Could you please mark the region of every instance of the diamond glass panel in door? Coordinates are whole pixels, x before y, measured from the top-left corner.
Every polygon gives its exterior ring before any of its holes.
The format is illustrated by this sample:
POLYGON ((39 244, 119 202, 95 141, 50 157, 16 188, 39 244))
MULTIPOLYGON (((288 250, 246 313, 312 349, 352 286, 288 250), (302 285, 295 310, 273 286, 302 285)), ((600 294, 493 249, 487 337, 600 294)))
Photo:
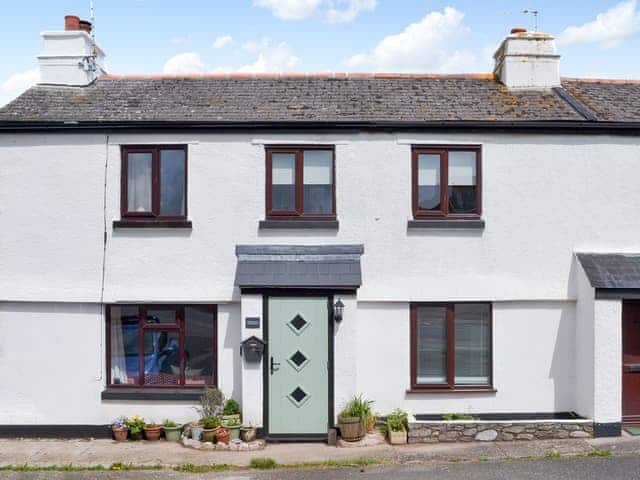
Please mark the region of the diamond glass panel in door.
POLYGON ((127 157, 127 201, 128 203, 127 208, 128 212, 135 213, 142 213, 151 212, 152 208, 152 154, 150 153, 129 153, 127 157))
POLYGON ((180 381, 179 338, 179 333, 176 331, 146 331, 144 334, 144 385, 178 385, 180 381))
POLYGON ((486 304, 455 304, 455 385, 487 385, 491 382, 489 372, 490 366, 490 306, 486 304))
POLYGON ((185 216, 185 151, 181 149, 169 149, 167 150, 160 150, 160 215, 165 216, 185 216))
POLYGON ((417 384, 445 384, 447 380, 447 313, 445 307, 437 307, 418 307, 417 313, 417 384))
POLYGON ((272 202, 271 209, 274 211, 292 212, 296 210, 295 177, 295 154, 291 153, 272 153, 272 202))
POLYGON ((110 338, 111 380, 111 384, 118 385, 134 385, 138 383, 139 377, 139 318, 137 306, 114 306, 110 308, 110 338))
POLYGON ((449 184, 448 188, 449 200, 449 213, 477 213, 477 197, 476 192, 477 184, 477 169, 476 152, 454 151, 449 151, 448 166, 449 184))
POLYGON ((333 152, 325 150, 305 150, 303 153, 304 190, 303 209, 305 214, 323 214, 325 215, 333 213, 333 152))
POLYGON ((433 211, 437 211, 441 209, 441 199, 440 182, 441 176, 440 155, 436 154, 418 154, 418 207, 420 210, 433 211))
MULTIPOLYGON (((185 385, 210 385, 214 384, 212 365, 213 365, 213 310, 209 307, 190 306, 185 308, 185 345, 184 349, 185 361, 185 385)), ((174 371, 174 373, 179 373, 179 368, 174 371)))

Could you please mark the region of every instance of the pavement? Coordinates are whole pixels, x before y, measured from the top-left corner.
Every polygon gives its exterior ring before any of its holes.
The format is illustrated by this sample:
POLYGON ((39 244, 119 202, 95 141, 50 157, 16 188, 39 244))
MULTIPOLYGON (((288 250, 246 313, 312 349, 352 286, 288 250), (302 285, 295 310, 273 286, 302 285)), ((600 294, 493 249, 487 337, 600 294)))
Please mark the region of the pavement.
POLYGON ((160 465, 166 467, 188 464, 201 465, 224 464, 245 468, 253 458, 271 458, 281 465, 293 465, 307 462, 346 461, 360 459, 377 460, 389 465, 433 464, 541 458, 548 456, 583 456, 595 451, 609 450, 613 455, 640 455, 640 437, 625 436, 613 438, 526 441, 522 442, 461 443, 393 446, 387 444, 352 448, 338 448, 319 443, 291 443, 269 444, 264 450, 252 452, 206 451, 185 448, 179 444, 162 441, 154 442, 141 441, 120 443, 105 439, 77 439, 71 440, 49 439, 0 439, 0 466, 13 465, 47 466, 56 465, 92 466, 101 465, 108 467, 115 463, 139 465, 160 465))
POLYGON ((605 458, 571 457, 557 459, 525 460, 503 460, 495 462, 476 462, 445 464, 421 464, 380 466, 361 468, 324 468, 300 470, 242 471, 207 473, 182 473, 169 470, 156 471, 92 472, 38 472, 34 473, 14 472, 0 472, 0 480, 175 480, 179 479, 200 480, 210 479, 231 480, 347 480, 355 479, 364 480, 423 480, 432 478, 440 480, 601 480, 637 480, 640 475, 640 456, 634 455, 605 458))

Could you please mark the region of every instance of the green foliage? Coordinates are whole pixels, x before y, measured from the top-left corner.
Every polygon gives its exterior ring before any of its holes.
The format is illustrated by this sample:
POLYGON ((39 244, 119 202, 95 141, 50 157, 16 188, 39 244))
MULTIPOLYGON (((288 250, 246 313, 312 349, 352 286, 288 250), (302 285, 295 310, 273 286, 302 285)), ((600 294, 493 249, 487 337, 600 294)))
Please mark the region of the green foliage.
POLYGON ((240 414, 240 407, 237 401, 232 398, 228 400, 227 400, 224 406, 223 412, 223 415, 235 415, 240 414))
POLYGON ((196 465, 188 463, 190 464, 183 464, 173 467, 173 470, 178 472, 185 473, 203 473, 225 471, 231 470, 235 468, 234 466, 227 464, 196 465))
POLYGON ((605 450, 595 449, 587 454, 588 457, 597 457, 604 458, 611 457, 612 455, 612 451, 607 449, 605 450))
POLYGON ((107 467, 102 465, 80 466, 70 464, 41 466, 24 464, 20 465, 8 465, 0 466, 0 471, 31 472, 76 472, 99 471, 111 470, 113 471, 126 470, 130 471, 139 470, 145 471, 152 470, 160 470, 164 467, 160 465, 143 465, 125 464, 121 462, 116 462, 107 467))
POLYGON ((220 426, 221 426, 221 422, 219 418, 215 416, 210 416, 202 418, 201 422, 203 426, 203 428, 208 430, 216 428, 220 426))
POLYGON ((442 419, 446 421, 463 420, 474 420, 474 417, 468 414, 454 413, 447 413, 442 415, 442 419))
POLYGON ((408 414, 400 409, 395 409, 391 414, 387 415, 387 425, 388 431, 399 432, 408 429, 408 414))
POLYGON ((201 418, 212 417, 218 416, 221 413, 224 402, 224 394, 216 388, 206 388, 205 391, 200 398, 200 407, 195 407, 201 418))
POLYGON ((360 418, 362 422, 366 424, 367 420, 373 415, 372 408, 374 401, 364 399, 361 394, 353 397, 345 406, 339 414, 340 417, 356 417, 360 418))
POLYGON ((381 460, 365 458, 358 459, 331 460, 319 461, 313 461, 282 465, 278 465, 278 467, 288 469, 322 468, 349 467, 362 467, 374 465, 379 465, 385 463, 381 460))
POLYGON ((163 423, 163 427, 170 428, 176 428, 180 425, 174 421, 169 419, 165 419, 163 423))
POLYGON ((146 424, 143 418, 138 415, 134 415, 133 417, 129 417, 124 421, 129 429, 130 433, 134 435, 140 433, 144 428, 146 424))
POLYGON ((249 464, 250 468, 257 469, 274 469, 278 467, 277 463, 274 459, 270 458, 252 458, 249 464))
POLYGON ((556 450, 555 449, 545 454, 544 458, 550 460, 556 460, 561 458, 561 457, 560 453, 556 450))

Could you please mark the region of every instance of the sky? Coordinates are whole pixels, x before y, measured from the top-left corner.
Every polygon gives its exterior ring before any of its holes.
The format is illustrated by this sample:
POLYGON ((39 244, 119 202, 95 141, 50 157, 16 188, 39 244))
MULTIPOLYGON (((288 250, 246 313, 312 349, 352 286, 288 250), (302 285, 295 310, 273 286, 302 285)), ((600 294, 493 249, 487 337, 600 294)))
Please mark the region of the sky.
MULTIPOLYGON (((556 36, 561 62, 561 75, 575 77, 640 78, 640 0, 583 0, 579 1, 513 0, 224 0, 95 0, 96 40, 107 55, 108 73, 283 72, 295 71, 472 73, 492 71, 492 53, 512 27, 523 26, 533 30, 535 26, 534 16, 523 11, 538 10, 538 30, 556 36)), ((4 104, 38 81, 37 56, 42 47, 41 31, 63 29, 64 15, 72 13, 88 19, 90 0, 31 0, 27 2, 5 2, 0 17, 0 106, 4 104)))

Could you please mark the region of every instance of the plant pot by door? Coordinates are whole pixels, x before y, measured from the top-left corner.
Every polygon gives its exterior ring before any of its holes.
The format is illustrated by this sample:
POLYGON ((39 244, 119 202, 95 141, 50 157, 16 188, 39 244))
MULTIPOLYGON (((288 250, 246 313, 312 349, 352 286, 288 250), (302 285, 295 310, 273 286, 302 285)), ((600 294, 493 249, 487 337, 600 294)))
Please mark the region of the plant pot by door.
POLYGON ((388 432, 389 440, 392 445, 396 445, 405 444, 407 443, 407 432, 404 428, 402 431, 393 431, 389 430, 388 432))
POLYGON ((202 425, 197 424, 191 426, 191 437, 193 440, 197 440, 199 441, 203 431, 203 429, 202 425))
POLYGON ((164 429, 165 437, 167 441, 178 441, 180 440, 182 427, 183 426, 179 425, 175 427, 163 427, 164 429))
POLYGON ((240 427, 239 425, 237 426, 229 426, 225 427, 229 430, 230 439, 231 441, 240 439, 240 427))
POLYGON ((119 442, 123 442, 127 440, 128 432, 128 428, 124 428, 112 427, 112 432, 115 440, 119 442))
POLYGON ((253 442, 256 438, 256 429, 253 427, 242 427, 240 430, 240 434, 241 438, 243 441, 248 443, 253 442))
POLYGON ((150 426, 145 426, 144 430, 145 438, 149 441, 156 441, 160 439, 160 436, 162 431, 162 427, 159 425, 152 425, 150 426))
POLYGON ((353 442, 361 440, 364 434, 364 430, 361 419, 358 417, 338 417, 338 425, 340 430, 340 434, 343 440, 353 442))
POLYGON ((203 429, 202 432, 202 441, 207 442, 213 442, 216 437, 216 429, 203 429))
POLYGON ((228 443, 230 439, 230 434, 229 430, 223 427, 219 427, 215 432, 215 435, 217 442, 222 443, 228 443))

